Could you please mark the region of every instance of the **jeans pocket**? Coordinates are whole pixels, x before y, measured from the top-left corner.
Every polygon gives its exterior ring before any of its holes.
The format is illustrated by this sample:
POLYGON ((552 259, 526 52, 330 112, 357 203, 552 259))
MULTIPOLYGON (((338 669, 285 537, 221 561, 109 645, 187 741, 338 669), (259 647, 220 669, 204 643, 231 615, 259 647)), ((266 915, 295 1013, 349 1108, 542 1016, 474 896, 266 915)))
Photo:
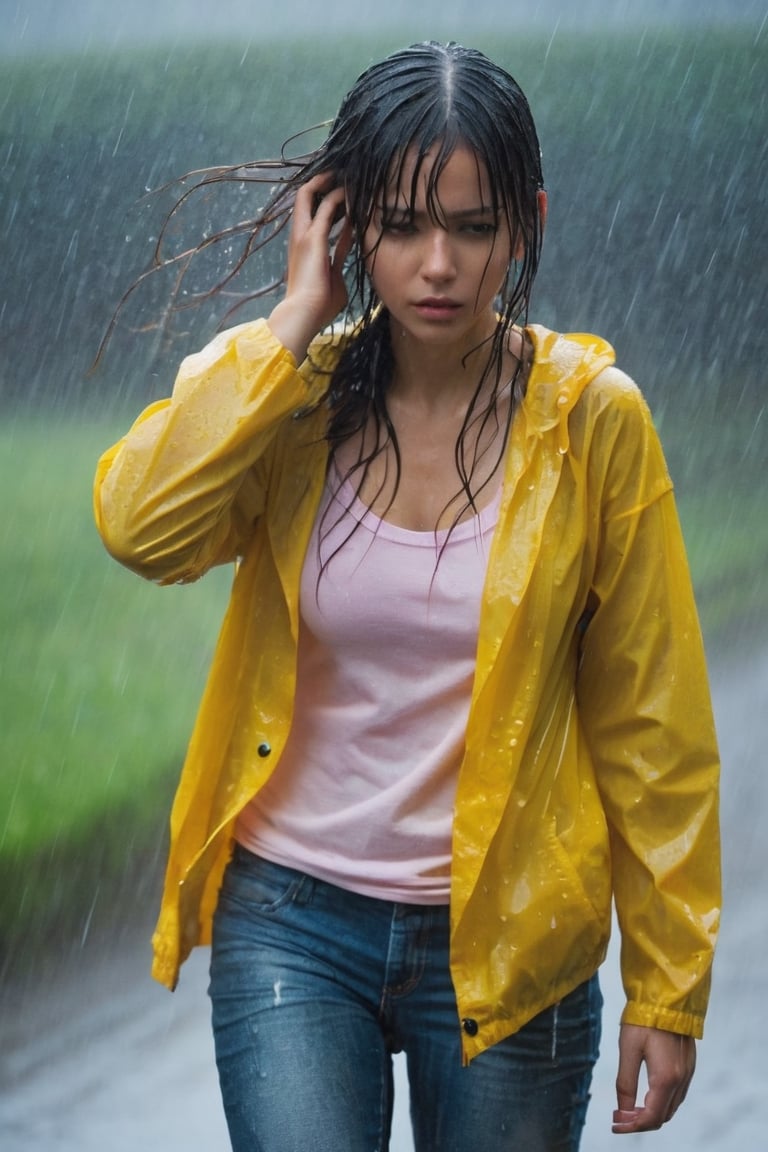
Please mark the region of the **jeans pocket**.
POLYGON ((309 886, 308 878, 301 872, 258 857, 237 843, 225 873, 219 899, 220 904, 229 902, 259 913, 267 913, 276 911, 287 904, 294 902, 309 886))

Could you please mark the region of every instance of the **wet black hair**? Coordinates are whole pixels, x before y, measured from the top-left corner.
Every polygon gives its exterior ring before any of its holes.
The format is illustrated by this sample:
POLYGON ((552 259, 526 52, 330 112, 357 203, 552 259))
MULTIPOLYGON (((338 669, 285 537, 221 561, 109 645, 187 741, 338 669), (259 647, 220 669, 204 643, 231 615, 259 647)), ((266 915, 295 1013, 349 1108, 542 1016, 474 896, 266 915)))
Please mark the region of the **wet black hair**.
MULTIPOLYGON (((469 145, 488 173, 494 213, 504 212, 513 238, 523 232, 524 257, 504 293, 504 314, 514 321, 526 313, 541 253, 541 227, 537 194, 543 187, 540 146, 528 102, 514 78, 480 52, 457 45, 426 42, 395 53, 363 72, 344 99, 319 156, 308 166, 307 177, 330 168, 345 188, 349 215, 357 235, 364 235, 377 204, 383 201, 388 186, 399 186, 406 154, 417 161, 411 172, 411 200, 426 154, 435 158, 430 167, 427 193, 430 210, 439 218, 436 189, 443 167, 457 146, 469 145)), ((357 248, 355 266, 356 300, 370 313, 364 254, 357 248)))
MULTIPOLYGON (((185 186, 160 231, 152 266, 132 285, 127 297, 147 275, 165 267, 177 271, 169 312, 218 297, 230 300, 240 272, 287 230, 298 188, 320 173, 333 172, 346 194, 347 210, 356 237, 363 238, 376 210, 395 186, 411 205, 421 170, 428 171, 427 203, 430 214, 440 220, 437 187, 442 170, 457 146, 469 146, 487 173, 494 216, 505 216, 511 239, 508 274, 498 302, 499 323, 489 344, 487 359, 454 451, 464 504, 455 521, 476 501, 471 477, 475 462, 465 450, 469 431, 482 432, 496 419, 499 388, 511 383, 513 399, 519 401, 525 384, 521 360, 512 382, 500 379, 511 326, 527 322, 531 294, 541 254, 542 230, 538 194, 543 188, 540 146, 529 104, 515 79, 481 52, 452 43, 429 42, 404 48, 365 70, 347 92, 323 142, 313 151, 291 158, 288 153, 303 133, 286 142, 280 158, 200 171, 181 178, 185 186), (174 222, 193 196, 224 184, 255 184, 267 186, 266 203, 256 216, 205 236, 194 246, 167 255, 174 222), (221 248, 233 254, 222 277, 199 293, 187 286, 196 259, 221 248), (411 188, 401 188, 406 157, 411 188), (481 406, 479 399, 491 381, 490 399, 481 406), (512 259, 519 239, 523 239, 521 260, 512 259)), ((356 336, 347 342, 331 378, 325 401, 330 411, 327 432, 331 459, 337 446, 372 425, 375 430, 373 449, 360 457, 351 470, 359 493, 372 460, 391 445, 395 453, 395 493, 401 472, 396 434, 387 410, 386 395, 393 369, 388 319, 368 275, 367 254, 356 241, 346 264, 349 297, 345 321, 354 321, 356 336)), ((282 269, 268 283, 238 295, 223 317, 222 328, 245 303, 280 290, 285 281, 282 269)), ((496 438, 500 459, 514 408, 511 404, 506 426, 496 438)))
MULTIPOLYGON (((500 318, 455 451, 457 471, 466 500, 455 520, 473 505, 477 494, 472 485, 473 458, 467 459, 465 444, 470 427, 480 433, 496 415, 496 397, 501 384, 503 356, 510 328, 519 321, 527 322, 531 294, 541 255, 542 227, 538 193, 544 188, 539 141, 528 101, 514 78, 480 52, 454 43, 427 42, 410 46, 371 66, 360 76, 343 101, 325 143, 301 175, 305 178, 331 169, 345 189, 348 214, 356 235, 363 237, 379 204, 386 203, 388 188, 400 188, 412 209, 417 182, 428 154, 427 207, 433 218, 441 219, 437 188, 441 172, 457 146, 469 146, 487 172, 494 216, 505 216, 511 239, 509 270, 499 303, 500 318), (492 379, 491 400, 479 411, 477 401, 488 377, 492 379), (402 188, 405 159, 409 161, 409 188, 402 188), (512 253, 522 237, 522 260, 514 261, 512 253)), ((392 373, 388 320, 378 301, 367 271, 368 254, 359 243, 350 255, 351 303, 360 319, 359 336, 348 345, 336 369, 329 393, 331 414, 328 434, 331 450, 373 422, 376 432, 372 452, 362 453, 355 468, 359 490, 369 462, 391 442, 394 449, 397 489, 400 463, 395 432, 387 412, 386 389, 392 373)), ((514 398, 519 401, 525 380, 521 362, 512 384, 514 398)), ((497 440, 500 455, 506 441, 507 427, 497 440)))

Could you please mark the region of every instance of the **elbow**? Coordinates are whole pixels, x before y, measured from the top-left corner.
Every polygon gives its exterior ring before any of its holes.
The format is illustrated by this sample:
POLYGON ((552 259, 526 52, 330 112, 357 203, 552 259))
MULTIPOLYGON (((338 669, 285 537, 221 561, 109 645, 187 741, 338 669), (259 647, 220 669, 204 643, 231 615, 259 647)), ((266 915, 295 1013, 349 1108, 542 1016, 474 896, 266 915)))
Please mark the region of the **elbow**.
POLYGON ((176 573, 175 568, 161 550, 140 542, 135 536, 114 524, 98 524, 99 535, 106 550, 112 558, 122 566, 146 580, 162 584, 178 582, 184 578, 182 572, 176 573))
POLYGON ((97 492, 95 508, 96 526, 104 547, 111 557, 121 565, 144 579, 160 584, 186 583, 196 580, 202 573, 199 566, 186 550, 180 555, 177 541, 166 532, 158 531, 159 526, 132 512, 128 509, 116 507, 111 501, 101 499, 97 492))
POLYGON ((105 491, 104 486, 97 484, 94 493, 93 510, 97 531, 106 550, 112 558, 127 568, 133 568, 138 556, 137 542, 133 533, 129 531, 128 518, 105 491))

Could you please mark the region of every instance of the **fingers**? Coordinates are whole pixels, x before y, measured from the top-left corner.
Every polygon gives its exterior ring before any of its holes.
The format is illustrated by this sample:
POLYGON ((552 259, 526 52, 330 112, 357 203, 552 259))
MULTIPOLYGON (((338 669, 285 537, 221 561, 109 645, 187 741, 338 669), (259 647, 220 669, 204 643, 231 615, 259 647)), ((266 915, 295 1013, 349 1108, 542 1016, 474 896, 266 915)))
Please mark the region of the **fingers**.
POLYGON ((641 1109, 636 1108, 640 1070, 643 1058, 642 1037, 636 1035, 634 1030, 622 1027, 620 1034, 619 1053, 619 1066, 616 1082, 617 1108, 613 1114, 613 1132, 634 1131, 641 1109))
POLYGON ((685 1098, 695 1069, 695 1041, 691 1038, 660 1030, 633 1026, 623 1026, 621 1030, 619 1071, 617 1078, 617 1108, 613 1115, 612 1132, 624 1133, 656 1130, 671 1119, 685 1098), (648 1090, 642 1105, 636 1104, 640 1066, 645 1063, 648 1081, 648 1090))
POLYGON ((353 231, 346 217, 340 228, 333 227, 344 215, 345 193, 343 188, 336 186, 333 173, 323 173, 307 181, 297 192, 293 209, 288 251, 285 296, 272 311, 269 321, 275 335, 301 361, 315 335, 334 320, 347 304, 347 291, 343 273, 344 263, 353 245, 353 231))
POLYGON ((332 173, 323 173, 307 182, 297 193, 294 207, 289 247, 289 282, 292 273, 313 278, 321 277, 329 270, 338 268, 350 251, 352 243, 352 232, 345 218, 345 190, 332 184, 332 173), (344 225, 337 236, 331 237, 335 226, 344 217, 344 225))
POLYGON ((617 1108, 613 1114, 612 1131, 616 1134, 656 1130, 673 1118, 679 1106, 685 1097, 685 1092, 681 1093, 675 1088, 660 1087, 647 1093, 642 1106, 627 1108, 617 1108))
POLYGON ((329 236, 331 228, 343 211, 345 200, 345 193, 343 187, 336 186, 334 173, 329 172, 319 174, 305 183, 297 192, 293 213, 293 233, 301 235, 314 226, 317 231, 329 236))

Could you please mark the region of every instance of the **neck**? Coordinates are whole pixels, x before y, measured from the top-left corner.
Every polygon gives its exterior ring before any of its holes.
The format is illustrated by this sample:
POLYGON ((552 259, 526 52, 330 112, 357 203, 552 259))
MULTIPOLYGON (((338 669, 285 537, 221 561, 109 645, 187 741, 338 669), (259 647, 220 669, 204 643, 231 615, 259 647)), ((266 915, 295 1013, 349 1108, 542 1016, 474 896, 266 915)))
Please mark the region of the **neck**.
POLYGON ((487 367, 491 351, 492 329, 485 335, 479 330, 475 338, 451 344, 428 345, 416 340, 406 332, 393 325, 391 335, 395 369, 390 394, 429 407, 450 407, 469 401, 487 367))

